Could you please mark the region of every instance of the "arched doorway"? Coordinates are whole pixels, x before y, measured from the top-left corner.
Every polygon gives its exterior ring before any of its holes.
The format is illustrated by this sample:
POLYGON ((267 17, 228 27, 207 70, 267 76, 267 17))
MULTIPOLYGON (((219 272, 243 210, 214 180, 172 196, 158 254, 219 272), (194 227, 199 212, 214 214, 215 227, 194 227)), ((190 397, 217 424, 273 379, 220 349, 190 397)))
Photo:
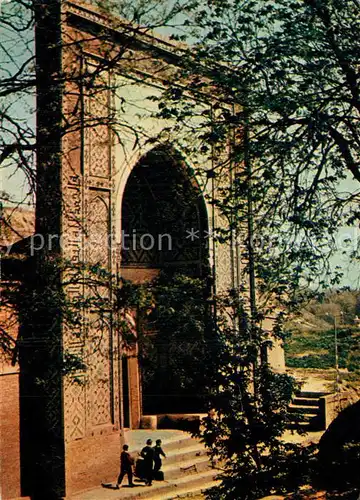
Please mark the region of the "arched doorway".
POLYGON ((122 236, 121 263, 122 277, 137 283, 149 283, 155 300, 151 312, 138 311, 140 358, 140 371, 142 378, 142 400, 144 413, 183 412, 200 411, 199 390, 194 379, 196 372, 193 365, 194 356, 201 357, 205 335, 207 286, 208 270, 208 223, 204 199, 192 173, 178 153, 172 148, 157 147, 146 154, 133 169, 126 184, 122 204, 122 236))
MULTIPOLYGON (((125 276, 130 278, 134 276, 130 271, 132 268, 155 269, 173 268, 186 274, 196 276, 202 276, 206 270, 208 255, 206 235, 208 230, 206 210, 202 194, 190 170, 177 152, 170 148, 166 150, 160 147, 152 150, 141 159, 131 172, 125 188, 122 205, 122 267, 125 276)), ((140 279, 138 270, 135 279, 140 279)))

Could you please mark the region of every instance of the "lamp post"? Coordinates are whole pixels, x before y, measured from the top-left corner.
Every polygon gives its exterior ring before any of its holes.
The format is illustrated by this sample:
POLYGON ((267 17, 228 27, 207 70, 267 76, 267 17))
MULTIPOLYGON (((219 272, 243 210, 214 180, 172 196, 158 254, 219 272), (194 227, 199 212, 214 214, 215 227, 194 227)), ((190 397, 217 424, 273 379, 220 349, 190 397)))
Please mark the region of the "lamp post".
MULTIPOLYGON (((334 341, 334 347, 335 369, 335 393, 338 394, 339 390, 339 364, 338 349, 337 320, 337 315, 332 315, 328 312, 327 315, 333 318, 334 341)), ((343 313, 342 310, 338 316, 341 318, 343 317, 343 313)))
POLYGON ((337 329, 336 317, 334 314, 333 318, 334 322, 334 343, 335 363, 335 370, 336 374, 335 381, 335 391, 337 395, 339 391, 339 375, 338 356, 338 348, 337 329))

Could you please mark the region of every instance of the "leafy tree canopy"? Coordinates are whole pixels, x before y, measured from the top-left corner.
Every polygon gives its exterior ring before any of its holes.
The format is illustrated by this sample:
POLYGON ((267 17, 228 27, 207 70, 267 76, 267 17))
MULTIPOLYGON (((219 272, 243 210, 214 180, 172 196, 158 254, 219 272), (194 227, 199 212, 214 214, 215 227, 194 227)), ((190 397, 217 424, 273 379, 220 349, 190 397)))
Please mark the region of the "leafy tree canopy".
MULTIPOLYGON (((220 203, 235 214, 241 224, 248 217, 247 206, 249 192, 253 203, 255 216, 254 232, 259 240, 257 259, 257 274, 268 282, 279 281, 279 270, 287 281, 298 285, 301 276, 312 282, 329 270, 329 262, 326 257, 335 251, 338 228, 343 225, 354 225, 360 216, 358 207, 360 174, 359 159, 359 62, 360 6, 356 0, 281 0, 271 1, 210 0, 199 3, 188 22, 190 31, 199 40, 189 52, 185 67, 177 81, 182 83, 175 92, 173 82, 165 97, 171 104, 162 108, 162 114, 173 115, 185 125, 193 111, 184 98, 187 94, 198 95, 205 90, 214 96, 212 113, 202 115, 202 126, 197 132, 204 153, 214 156, 214 146, 229 138, 229 132, 233 134, 231 160, 240 167, 234 184, 220 203), (271 276, 274 268, 277 276, 271 276)), ((337 283, 340 272, 335 272, 332 280, 337 283)), ((188 149, 194 141, 194 127, 188 149)), ((354 242, 352 257, 357 254, 354 242)), ((223 163, 217 162, 218 172, 223 163)))

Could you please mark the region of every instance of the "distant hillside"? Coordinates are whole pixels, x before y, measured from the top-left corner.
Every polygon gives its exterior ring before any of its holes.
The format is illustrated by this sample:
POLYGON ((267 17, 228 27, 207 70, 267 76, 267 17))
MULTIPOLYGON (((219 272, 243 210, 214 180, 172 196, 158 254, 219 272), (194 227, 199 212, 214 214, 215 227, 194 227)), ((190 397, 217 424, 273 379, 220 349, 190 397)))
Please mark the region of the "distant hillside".
POLYGON ((319 301, 313 300, 303 308, 300 315, 287 324, 287 329, 293 332, 300 331, 323 331, 333 326, 335 317, 337 325, 347 325, 349 326, 356 325, 358 316, 360 318, 360 291, 353 291, 348 290, 344 291, 334 291, 330 292, 324 296, 323 300, 319 301))
POLYGON ((303 309, 299 315, 286 325, 286 330, 290 333, 285 345, 286 362, 289 367, 300 368, 335 368, 335 338, 334 321, 336 325, 339 361, 339 367, 353 371, 360 371, 360 291, 334 291, 329 293, 320 301, 312 301, 303 309))

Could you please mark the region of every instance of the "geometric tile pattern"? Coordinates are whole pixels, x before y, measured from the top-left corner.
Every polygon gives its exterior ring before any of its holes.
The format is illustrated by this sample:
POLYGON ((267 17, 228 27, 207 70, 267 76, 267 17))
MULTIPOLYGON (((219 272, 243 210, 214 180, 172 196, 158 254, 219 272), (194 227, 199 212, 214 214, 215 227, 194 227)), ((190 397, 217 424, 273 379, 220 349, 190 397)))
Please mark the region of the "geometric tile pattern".
MULTIPOLYGON (((88 96, 86 100, 86 119, 91 124, 95 125, 85 131, 85 170, 87 175, 86 232, 85 248, 86 262, 100 265, 106 269, 111 270, 111 261, 110 218, 111 206, 110 191, 101 189, 92 189, 93 177, 110 179, 110 139, 109 128, 106 122, 108 115, 108 91, 95 91, 94 95, 88 96)), ((88 316, 88 326, 86 336, 86 363, 88 367, 86 393, 86 417, 88 430, 99 425, 111 424, 113 419, 113 404, 112 375, 113 358, 111 337, 112 333, 110 322, 103 318, 99 318, 95 312, 88 316)), ((102 290, 98 288, 95 293, 107 293, 106 287, 102 290)), ((96 85, 101 85, 101 81, 97 79, 96 85)))
MULTIPOLYGON (((100 88, 102 83, 98 77, 94 85, 84 97, 84 157, 83 170, 74 171, 73 165, 80 165, 80 132, 66 139, 69 144, 64 145, 69 149, 71 140, 73 151, 72 155, 67 155, 63 171, 64 195, 63 223, 64 256, 76 264, 82 262, 101 265, 111 271, 110 215, 111 211, 110 138, 109 127, 107 123, 109 90, 100 88)), ((113 423, 115 415, 119 416, 119 395, 114 396, 113 379, 118 372, 115 359, 110 351, 112 344, 110 322, 100 321, 96 314, 84 313, 81 330, 75 334, 64 326, 63 338, 65 348, 82 356, 87 367, 87 371, 77 373, 74 382, 74 374, 64 378, 64 415, 65 435, 67 441, 83 438, 92 434, 94 426, 113 423), (77 338, 77 344, 72 338, 77 338)), ((79 298, 92 293, 88 288, 76 283, 69 286, 67 290, 69 297, 79 298)))
POLYGON ((105 91, 102 87, 106 86, 105 78, 97 77, 92 90, 92 94, 85 98, 85 122, 87 125, 85 130, 87 139, 85 147, 87 149, 85 153, 88 159, 89 175, 102 178, 108 178, 110 173, 110 157, 109 153, 110 143, 110 131, 108 121, 109 90, 105 91))
POLYGON ((103 321, 96 320, 94 315, 95 322, 90 327, 87 341, 88 345, 87 362, 89 369, 88 400, 88 405, 87 412, 90 424, 93 426, 108 424, 112 422, 112 414, 111 409, 112 405, 111 398, 111 366, 110 357, 112 354, 110 350, 111 343, 110 340, 110 326, 103 321))
POLYGON ((83 376, 79 378, 79 382, 74 381, 73 377, 66 377, 64 381, 64 397, 65 419, 65 437, 67 442, 85 437, 86 433, 85 404, 86 390, 85 379, 83 376))

